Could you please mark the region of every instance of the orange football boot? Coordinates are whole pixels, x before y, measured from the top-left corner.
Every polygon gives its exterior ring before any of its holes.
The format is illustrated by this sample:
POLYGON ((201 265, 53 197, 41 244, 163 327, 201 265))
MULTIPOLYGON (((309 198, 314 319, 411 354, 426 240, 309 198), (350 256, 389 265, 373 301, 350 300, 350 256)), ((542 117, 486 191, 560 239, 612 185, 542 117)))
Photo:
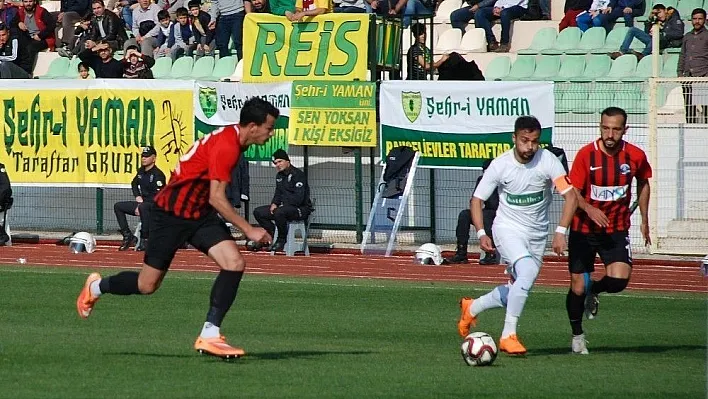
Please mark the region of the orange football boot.
POLYGON ((470 327, 476 326, 477 321, 476 317, 472 316, 470 313, 470 308, 474 300, 474 299, 468 297, 464 297, 459 301, 461 312, 460 320, 458 322, 458 332, 462 338, 466 337, 469 333, 470 327))
POLYGON ((87 278, 85 283, 77 299, 76 305, 79 316, 84 319, 88 318, 91 313, 93 308, 95 304, 99 299, 99 297, 94 297, 91 293, 90 286, 93 282, 101 279, 101 275, 98 273, 91 273, 87 278))
POLYGON ((224 335, 214 338, 206 338, 198 337, 193 347, 200 353, 222 358, 227 359, 238 358, 245 355, 245 351, 241 348, 233 347, 226 342, 224 335))
POLYGON ((527 352, 526 348, 522 345, 515 333, 505 338, 501 338, 499 342, 499 349, 504 352, 510 355, 523 355, 527 352))

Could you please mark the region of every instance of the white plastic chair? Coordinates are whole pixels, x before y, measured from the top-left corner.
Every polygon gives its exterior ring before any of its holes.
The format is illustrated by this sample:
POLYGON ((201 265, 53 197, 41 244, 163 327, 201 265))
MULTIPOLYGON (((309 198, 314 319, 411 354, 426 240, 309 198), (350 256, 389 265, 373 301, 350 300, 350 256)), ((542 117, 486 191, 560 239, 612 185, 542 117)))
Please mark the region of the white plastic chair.
POLYGON ((467 31, 463 37, 460 43, 460 49, 462 53, 474 53, 487 52, 487 46, 485 33, 483 29, 479 28, 474 28, 467 31))
POLYGON ((442 33, 438 39, 434 49, 436 53, 443 53, 455 51, 459 50, 462 38, 462 32, 458 29, 451 29, 442 33))

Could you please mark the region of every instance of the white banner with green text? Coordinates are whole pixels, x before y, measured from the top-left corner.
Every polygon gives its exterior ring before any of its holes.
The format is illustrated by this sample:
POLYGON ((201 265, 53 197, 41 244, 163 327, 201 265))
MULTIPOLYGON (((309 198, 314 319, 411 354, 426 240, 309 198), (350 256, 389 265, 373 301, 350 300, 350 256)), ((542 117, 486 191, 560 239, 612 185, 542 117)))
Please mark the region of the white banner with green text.
POLYGON ((481 167, 484 160, 495 157, 511 148, 514 123, 519 116, 532 115, 539 119, 542 128, 541 143, 550 145, 555 116, 553 82, 419 81, 382 81, 380 90, 381 152, 382 160, 393 147, 408 146, 421 153, 420 166, 436 168, 462 168, 481 167))

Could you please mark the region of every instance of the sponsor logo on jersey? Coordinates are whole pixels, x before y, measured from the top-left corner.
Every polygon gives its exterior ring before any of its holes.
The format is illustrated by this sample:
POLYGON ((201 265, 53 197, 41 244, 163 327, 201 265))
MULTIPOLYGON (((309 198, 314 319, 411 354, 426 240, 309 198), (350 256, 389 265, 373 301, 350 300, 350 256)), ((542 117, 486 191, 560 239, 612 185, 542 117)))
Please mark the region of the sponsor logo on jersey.
POLYGON ((522 206, 529 206, 534 205, 543 201, 544 197, 544 191, 540 191, 536 192, 523 194, 507 194, 506 199, 507 203, 511 205, 522 206))
POLYGON ((626 197, 629 189, 629 185, 615 186, 601 186, 591 185, 591 199, 599 201, 616 201, 625 197, 626 197))

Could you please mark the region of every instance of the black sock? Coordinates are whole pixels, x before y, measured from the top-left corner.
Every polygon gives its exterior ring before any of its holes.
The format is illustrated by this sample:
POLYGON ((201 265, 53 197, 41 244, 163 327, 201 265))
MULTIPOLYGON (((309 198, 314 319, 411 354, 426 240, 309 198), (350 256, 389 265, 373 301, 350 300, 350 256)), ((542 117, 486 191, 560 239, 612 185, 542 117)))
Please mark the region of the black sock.
POLYGON ((206 321, 216 326, 220 326, 226 314, 229 310, 235 300, 239 285, 244 273, 241 271, 233 271, 221 270, 215 281, 211 292, 210 303, 210 307, 206 321))
POLYGON ((592 293, 598 294, 603 292, 607 292, 607 284, 609 277, 607 276, 603 276, 603 278, 597 281, 594 281, 591 287, 591 289, 592 293))
POLYGON ((583 334, 582 323, 582 319, 584 310, 584 306, 585 296, 576 294, 571 290, 569 290, 566 299, 566 307, 572 330, 573 335, 578 335, 583 334))
POLYGON ((138 279, 139 273, 132 271, 125 271, 109 277, 101 279, 99 286, 101 293, 108 293, 116 295, 131 295, 140 294, 138 287, 138 279))

